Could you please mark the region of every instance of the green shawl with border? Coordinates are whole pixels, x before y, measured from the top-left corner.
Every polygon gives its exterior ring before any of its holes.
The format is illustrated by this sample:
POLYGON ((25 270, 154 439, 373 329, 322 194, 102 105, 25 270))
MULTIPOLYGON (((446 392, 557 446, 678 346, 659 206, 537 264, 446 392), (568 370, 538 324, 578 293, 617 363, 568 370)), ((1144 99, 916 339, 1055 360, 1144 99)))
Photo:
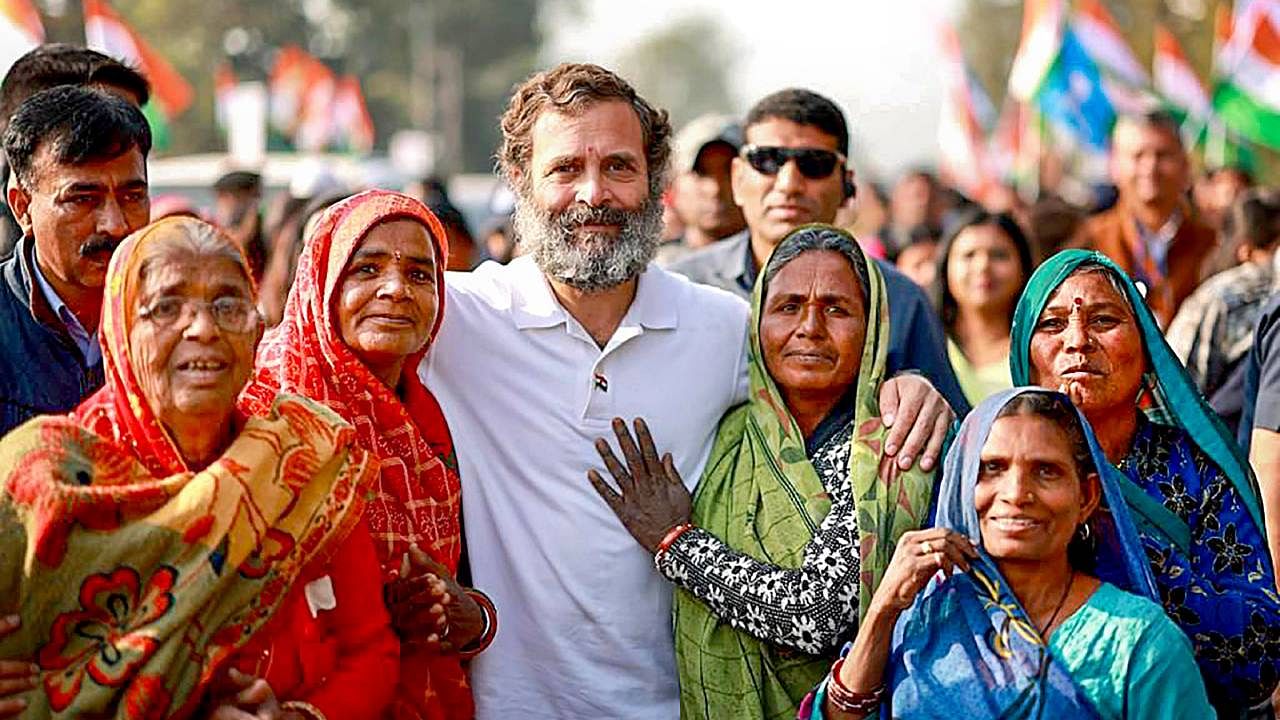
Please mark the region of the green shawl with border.
MULTIPOLYGON (((754 289, 749 344, 749 399, 722 418, 712 453, 694 498, 693 522, 735 549, 764 562, 787 568, 801 567, 805 549, 830 509, 831 501, 806 452, 805 440, 764 364, 758 330, 766 290, 763 272, 754 289)), ((730 626, 690 593, 677 589, 674 606, 676 654, 681 686, 681 706, 683 719, 736 720, 794 718, 803 698, 827 672, 838 648, 832 648, 829 656, 811 656, 767 643, 730 626)), ((857 385, 849 480, 855 498, 860 557, 859 614, 849 620, 848 636, 852 636, 888 564, 899 537, 927 521, 935 475, 914 469, 903 473, 883 455, 884 428, 879 417, 878 394, 884 376, 889 335, 889 312, 883 279, 874 262, 865 262, 869 282, 866 288, 867 328, 857 385)))

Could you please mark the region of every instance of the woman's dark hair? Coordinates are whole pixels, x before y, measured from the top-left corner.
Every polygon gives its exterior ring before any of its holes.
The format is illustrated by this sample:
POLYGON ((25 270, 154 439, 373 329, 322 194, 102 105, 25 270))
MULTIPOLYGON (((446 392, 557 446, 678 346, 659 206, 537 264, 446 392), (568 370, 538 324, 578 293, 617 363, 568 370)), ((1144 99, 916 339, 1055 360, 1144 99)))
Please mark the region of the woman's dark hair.
MULTIPOLYGON (((948 336, 952 335, 953 328, 957 313, 957 306, 947 282, 948 259, 951 248, 961 233, 970 228, 989 225, 998 228, 1014 245, 1021 267, 1024 286, 1034 270, 1030 241, 1016 220, 1008 213, 991 213, 977 207, 958 214, 947 228, 938 250, 938 268, 932 291, 933 299, 948 336)), ((1009 309, 1007 324, 1012 327, 1013 313, 1020 290, 1009 309)))
POLYGON ((1030 209, 1028 221, 1029 235, 1035 246, 1037 262, 1048 258, 1067 246, 1082 226, 1086 217, 1084 210, 1075 206, 1060 198, 1053 196, 1048 196, 1036 202, 1030 209))
POLYGON ((15 176, 24 188, 31 190, 33 162, 38 149, 48 146, 57 163, 75 165, 117 158, 136 147, 145 160, 151 148, 152 136, 148 122, 138 108, 115 94, 94 88, 65 85, 39 92, 22 103, 10 121, 4 136, 4 150, 15 176))
POLYGON ((770 257, 764 269, 763 279, 766 289, 781 269, 804 253, 812 251, 833 251, 841 254, 848 260, 855 273, 865 304, 869 296, 869 278, 865 257, 856 242, 847 233, 831 226, 823 225, 807 225, 794 230, 781 241, 770 257))
POLYGON ((1274 191, 1259 189, 1252 189, 1244 192, 1223 216, 1221 231, 1224 237, 1231 241, 1238 240, 1240 244, 1253 249, 1264 250, 1273 247, 1280 238, 1280 194, 1274 191))
POLYGON ((1084 478, 1097 470, 1076 409, 1065 396, 1055 392, 1043 391, 1028 391, 1017 395, 1004 406, 997 415, 997 419, 1006 417, 1034 415, 1050 421, 1062 429, 1066 434, 1071 445, 1070 449, 1079 477, 1084 478))

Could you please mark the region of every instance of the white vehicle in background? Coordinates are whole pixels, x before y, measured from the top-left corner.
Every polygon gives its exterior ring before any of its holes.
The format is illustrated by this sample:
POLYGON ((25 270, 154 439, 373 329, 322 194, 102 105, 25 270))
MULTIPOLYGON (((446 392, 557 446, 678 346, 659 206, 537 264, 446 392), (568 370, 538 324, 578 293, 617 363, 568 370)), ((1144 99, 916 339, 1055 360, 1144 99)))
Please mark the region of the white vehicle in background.
MULTIPOLYGON (((264 208, 279 191, 308 197, 375 188, 402 190, 417 178, 407 177, 395 168, 386 156, 357 157, 344 154, 267 153, 263 163, 255 168, 236 165, 226 153, 208 153, 150 159, 148 163, 150 193, 153 199, 167 195, 179 195, 208 216, 214 205, 213 184, 225 173, 237 170, 257 171, 262 176, 264 208)), ((508 194, 493 174, 461 174, 448 178, 447 185, 450 201, 464 214, 473 233, 477 233, 496 215, 510 211, 508 194)))

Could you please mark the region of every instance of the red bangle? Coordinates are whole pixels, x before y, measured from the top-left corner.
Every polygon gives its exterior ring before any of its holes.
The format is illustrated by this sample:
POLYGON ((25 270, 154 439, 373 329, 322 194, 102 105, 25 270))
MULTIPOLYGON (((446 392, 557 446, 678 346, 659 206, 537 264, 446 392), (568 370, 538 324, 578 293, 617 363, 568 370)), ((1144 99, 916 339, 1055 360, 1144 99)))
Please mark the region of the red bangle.
POLYGON ((670 529, 662 539, 657 548, 655 555, 660 554, 668 550, 679 538, 683 534, 695 526, 690 523, 681 523, 670 529))
POLYGON ((838 677, 845 658, 841 657, 835 661, 832 667, 827 685, 827 700, 838 709, 844 712, 859 715, 867 715, 876 711, 883 702, 886 687, 882 684, 870 692, 866 693, 854 692, 843 684, 838 677))
POLYGON ((498 614, 495 606, 490 598, 482 592, 473 588, 468 588, 464 590, 479 606, 486 619, 486 626, 481 635, 467 647, 460 650, 459 653, 464 660, 472 658, 487 649, 494 639, 498 629, 498 614))

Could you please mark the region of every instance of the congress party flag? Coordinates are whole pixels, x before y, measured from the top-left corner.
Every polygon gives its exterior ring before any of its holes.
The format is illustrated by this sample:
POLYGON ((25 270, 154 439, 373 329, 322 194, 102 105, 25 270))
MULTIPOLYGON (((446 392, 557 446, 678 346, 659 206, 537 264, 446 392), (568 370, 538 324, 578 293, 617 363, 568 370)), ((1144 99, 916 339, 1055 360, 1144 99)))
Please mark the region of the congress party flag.
POLYGON ((106 0, 84 0, 85 28, 86 43, 90 48, 98 50, 140 70, 151 84, 153 98, 167 119, 172 119, 186 110, 192 103, 194 94, 191 86, 166 60, 152 49, 113 9, 106 0))
POLYGON ((1060 51, 1035 97, 1036 107, 1047 120, 1066 131, 1084 146, 1099 151, 1107 149, 1110 131, 1115 119, 1115 110, 1107 95, 1100 70, 1071 29, 1067 29, 1062 35, 1060 51))
POLYGON ((169 128, 172 120, 187 109, 193 101, 194 91, 184 78, 161 56, 157 53, 123 20, 105 0, 83 0, 86 45, 138 69, 151 84, 151 100, 142 109, 152 129, 154 147, 165 150, 170 144, 169 128))
POLYGON ((957 35, 949 25, 941 29, 941 46, 944 63, 943 76, 944 91, 938 137, 941 163, 940 169, 945 179, 972 198, 982 198, 995 181, 993 168, 987 153, 985 124, 981 113, 992 114, 990 101, 975 80, 964 57, 957 35))
POLYGON ((0 0, 0 78, 4 75, 17 59, 44 41, 44 29, 32 0, 0 0))
POLYGON ((1184 118, 1193 117, 1202 121, 1209 116, 1212 110, 1210 97, 1188 60, 1177 39, 1165 25, 1157 24, 1155 31, 1155 50, 1153 60, 1153 81, 1155 90, 1174 112, 1184 118))
POLYGON ((354 152, 367 153, 372 150, 375 138, 375 129, 358 79, 350 74, 338 80, 333 105, 333 119, 335 139, 339 146, 354 152))
POLYGON ((1025 102, 1032 100, 1036 95, 1053 65, 1061 44, 1063 17, 1062 0, 1024 0, 1022 36, 1013 63, 1009 79, 1009 90, 1015 99, 1025 102))
POLYGON ((1130 85, 1141 88, 1148 84, 1148 76, 1132 51, 1114 19, 1100 0, 1079 0, 1070 26, 1080 44, 1099 67, 1106 72, 1114 75, 1130 85))

